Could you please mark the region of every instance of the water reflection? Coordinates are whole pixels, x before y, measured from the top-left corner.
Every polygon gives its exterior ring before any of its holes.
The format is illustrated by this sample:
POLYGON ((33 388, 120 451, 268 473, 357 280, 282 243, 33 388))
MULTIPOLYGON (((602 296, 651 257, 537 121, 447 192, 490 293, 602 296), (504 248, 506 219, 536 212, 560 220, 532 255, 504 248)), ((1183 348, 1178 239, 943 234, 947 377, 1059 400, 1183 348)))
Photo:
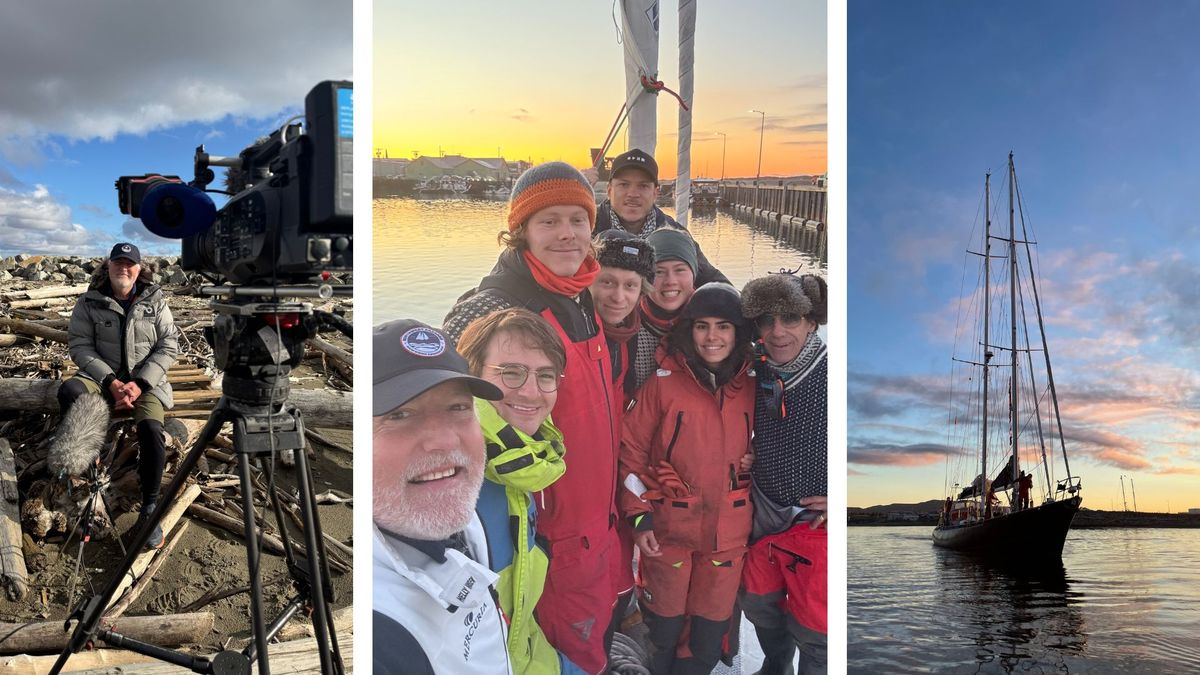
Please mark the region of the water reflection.
MULTIPOLYGON (((504 227, 506 203, 501 201, 456 198, 438 199, 383 198, 373 201, 373 257, 374 323, 406 315, 438 326, 457 297, 470 288, 490 270, 500 249, 495 236, 504 227)), ((691 213, 688 226, 710 260, 739 288, 750 279, 781 268, 795 269, 824 274, 827 258, 827 236, 813 228, 782 226, 767 220, 725 210, 708 209, 691 213)))
POLYGON ((947 618, 957 629, 963 643, 974 645, 976 667, 963 667, 962 672, 1023 671, 1033 664, 1042 669, 1048 666, 1065 671, 1069 670, 1068 655, 1082 655, 1087 646, 1087 632, 1083 615, 1077 606, 1081 601, 1081 593, 1072 589, 1072 583, 1062 562, 1015 565, 998 565, 954 551, 937 548, 934 552, 939 604, 948 609, 947 618))

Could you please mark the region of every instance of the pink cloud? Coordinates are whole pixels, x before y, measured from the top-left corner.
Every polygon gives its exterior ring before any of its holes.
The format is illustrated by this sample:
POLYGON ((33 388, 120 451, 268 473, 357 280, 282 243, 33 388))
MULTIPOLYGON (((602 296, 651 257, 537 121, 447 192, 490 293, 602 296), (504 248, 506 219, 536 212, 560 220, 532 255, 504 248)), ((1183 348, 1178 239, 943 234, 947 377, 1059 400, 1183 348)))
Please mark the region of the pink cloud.
POLYGON ((1149 469, 1153 464, 1141 456, 1113 448, 1109 448, 1094 454, 1094 457, 1101 461, 1126 470, 1136 470, 1149 469))

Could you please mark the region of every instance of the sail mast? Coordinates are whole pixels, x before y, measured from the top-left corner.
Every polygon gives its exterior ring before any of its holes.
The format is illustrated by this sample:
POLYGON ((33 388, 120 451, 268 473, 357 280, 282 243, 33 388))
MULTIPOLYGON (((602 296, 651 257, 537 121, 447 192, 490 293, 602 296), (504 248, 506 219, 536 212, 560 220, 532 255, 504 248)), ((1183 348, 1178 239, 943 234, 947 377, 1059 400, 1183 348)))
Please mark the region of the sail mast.
POLYGON ((984 350, 983 368, 982 429, 982 454, 979 492, 981 499, 980 513, 986 518, 990 511, 987 486, 988 465, 987 461, 988 425, 988 400, 990 360, 992 354, 989 341, 990 311, 990 225, 990 170, 985 176, 985 221, 984 276, 985 287, 984 300, 983 346, 984 350))
POLYGON ((1014 490, 1014 495, 1019 494, 1018 482, 1020 473, 1018 449, 1018 396, 1017 319, 1016 288, 1018 271, 1016 253, 1014 193, 1015 172, 1013 162, 1013 154, 1010 150, 1009 159, 1009 218, 1010 222, 1009 239, 1010 293, 1010 315, 1011 333, 1010 337, 1011 357, 1010 398, 1010 425, 1011 447, 1013 455, 1013 467, 1010 480, 1014 490))
POLYGON ((679 0, 679 61, 680 95, 685 105, 681 105, 678 114, 677 163, 677 175, 675 185, 676 220, 682 227, 687 227, 692 191, 690 175, 692 129, 693 79, 695 28, 697 5, 696 0, 679 0))

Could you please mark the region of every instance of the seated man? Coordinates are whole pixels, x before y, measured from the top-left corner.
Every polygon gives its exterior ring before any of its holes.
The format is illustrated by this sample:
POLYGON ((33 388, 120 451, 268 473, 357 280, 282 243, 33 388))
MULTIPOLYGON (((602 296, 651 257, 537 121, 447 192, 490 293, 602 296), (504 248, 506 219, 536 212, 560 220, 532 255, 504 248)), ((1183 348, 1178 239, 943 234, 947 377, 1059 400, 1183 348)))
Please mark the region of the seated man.
MULTIPOLYGON (((593 236, 610 229, 623 230, 644 238, 657 229, 665 227, 684 229, 681 225, 655 205, 659 187, 658 166, 653 157, 639 149, 632 149, 613 159, 612 172, 607 189, 607 199, 597 207, 596 225, 593 236)), ((730 283, 728 279, 706 259, 699 245, 695 243, 698 268, 695 280, 695 288, 712 281, 730 283)))
MULTIPOLYGON (((142 267, 139 248, 129 243, 118 243, 97 269, 88 291, 81 296, 73 310, 68 329, 70 355, 79 370, 58 389, 57 399, 64 414, 79 397, 87 393, 101 393, 118 411, 132 410, 139 443, 138 472, 142 496, 139 520, 132 531, 137 532, 156 507, 165 464, 164 410, 173 407, 172 390, 167 379, 167 371, 177 358, 179 333, 160 287, 151 281, 151 270, 142 267)), ((163 533, 157 525, 146 545, 155 549, 163 546, 163 533)))
POLYGON ((375 327, 373 341, 373 520, 374 640, 372 672, 383 674, 512 674, 506 647, 508 624, 496 600, 498 575, 489 569, 488 543, 475 507, 485 472, 485 447, 473 397, 498 401, 504 394, 493 384, 469 375, 466 361, 456 353, 442 332, 414 320, 397 320, 375 327))

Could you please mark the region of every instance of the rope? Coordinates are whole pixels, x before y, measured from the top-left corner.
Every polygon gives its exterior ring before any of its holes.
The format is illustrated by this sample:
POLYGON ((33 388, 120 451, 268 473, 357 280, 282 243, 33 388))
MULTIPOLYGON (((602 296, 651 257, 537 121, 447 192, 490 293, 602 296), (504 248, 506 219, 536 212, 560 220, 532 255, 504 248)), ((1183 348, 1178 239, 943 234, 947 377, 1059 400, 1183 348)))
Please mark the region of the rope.
POLYGON ((691 110, 679 94, 667 87, 661 80, 653 79, 646 75, 641 75, 641 82, 645 90, 649 93, 656 94, 660 91, 665 91, 675 97, 684 110, 691 110))
POLYGON ((623 104, 604 142, 601 147, 600 151, 593 164, 594 168, 599 168, 603 163, 609 149, 616 137, 620 127, 628 116, 628 108, 626 104, 623 104))
POLYGON ((647 665, 649 658, 638 642, 631 637, 621 632, 615 632, 610 650, 608 675, 651 675, 647 665))

